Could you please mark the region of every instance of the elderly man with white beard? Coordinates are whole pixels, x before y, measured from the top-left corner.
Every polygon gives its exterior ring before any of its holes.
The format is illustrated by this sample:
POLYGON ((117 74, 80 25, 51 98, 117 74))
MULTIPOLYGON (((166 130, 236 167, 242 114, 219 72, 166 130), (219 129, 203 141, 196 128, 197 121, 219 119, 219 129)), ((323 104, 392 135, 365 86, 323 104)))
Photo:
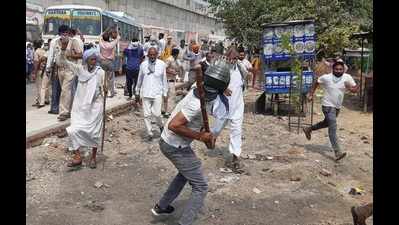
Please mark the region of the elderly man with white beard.
POLYGON ((166 65, 161 59, 157 59, 158 53, 157 49, 154 47, 150 47, 148 51, 148 60, 145 60, 140 66, 139 74, 137 83, 136 88, 136 96, 139 93, 143 103, 144 120, 147 131, 148 137, 148 141, 152 141, 153 137, 153 131, 151 121, 151 117, 155 117, 155 121, 159 127, 162 133, 163 127, 163 122, 161 117, 162 97, 166 97, 169 89, 166 73, 166 65))
POLYGON ((103 124, 103 109, 104 87, 105 71, 97 65, 99 54, 97 50, 93 48, 84 52, 83 57, 83 61, 84 65, 73 63, 66 59, 64 54, 60 55, 58 61, 64 66, 69 68, 78 78, 78 83, 72 108, 71 115, 71 124, 66 130, 70 139, 70 143, 69 150, 75 153, 72 161, 68 165, 68 167, 74 167, 82 165, 82 160, 79 149, 82 147, 87 147, 92 148, 92 153, 89 166, 92 168, 96 168, 96 157, 97 149, 100 144, 103 124))

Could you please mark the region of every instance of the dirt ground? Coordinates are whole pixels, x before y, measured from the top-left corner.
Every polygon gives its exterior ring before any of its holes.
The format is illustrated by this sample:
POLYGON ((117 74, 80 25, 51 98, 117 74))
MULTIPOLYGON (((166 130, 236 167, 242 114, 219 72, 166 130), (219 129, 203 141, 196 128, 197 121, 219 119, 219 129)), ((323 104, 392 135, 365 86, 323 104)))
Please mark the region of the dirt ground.
MULTIPOLYGON (((203 163, 204 173, 209 181, 209 191, 204 208, 195 224, 200 225, 345 225, 353 224, 349 207, 372 201, 373 195, 373 126, 372 113, 362 113, 355 107, 349 95, 338 118, 338 135, 343 148, 349 154, 341 163, 334 163, 326 129, 313 133, 311 141, 307 141, 302 133, 288 132, 288 118, 254 114, 253 107, 255 99, 260 93, 250 89, 245 95, 246 109, 243 130, 242 160, 245 165, 245 174, 238 174, 222 171, 225 161, 228 157, 229 130, 225 129, 219 138, 215 150, 207 150, 203 143, 193 141, 193 147, 203 163), (365 191, 357 196, 349 194, 350 188, 359 188, 365 191)), ((176 173, 175 169, 159 150, 158 138, 149 143, 144 140, 145 132, 143 116, 131 111, 112 119, 107 125, 104 155, 99 156, 98 168, 94 170, 84 166, 78 170, 71 170, 65 166, 71 156, 65 150, 68 138, 50 137, 39 146, 26 150, 27 163, 26 188, 26 221, 30 225, 174 225, 182 213, 182 209, 190 193, 190 185, 186 186, 182 194, 173 204, 177 211, 172 217, 154 218, 150 211, 176 173)), ((315 103, 314 122, 322 119, 321 106, 315 103)), ((373 224, 372 217, 366 222, 373 224)))

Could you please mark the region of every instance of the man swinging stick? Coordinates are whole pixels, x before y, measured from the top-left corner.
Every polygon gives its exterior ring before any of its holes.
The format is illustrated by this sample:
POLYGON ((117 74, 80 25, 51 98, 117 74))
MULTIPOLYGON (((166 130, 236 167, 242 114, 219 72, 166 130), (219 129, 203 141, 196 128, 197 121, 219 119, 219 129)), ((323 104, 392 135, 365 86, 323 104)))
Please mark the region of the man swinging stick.
POLYGON ((170 184, 167 190, 151 211, 156 216, 173 214, 174 208, 170 204, 176 199, 187 182, 192 186, 192 193, 190 198, 185 206, 182 216, 179 221, 179 225, 189 225, 193 223, 196 216, 203 205, 208 189, 208 185, 202 171, 201 161, 192 149, 190 145, 194 139, 204 142, 208 148, 214 148, 216 139, 210 131, 207 122, 207 115, 206 110, 210 110, 214 103, 224 97, 223 94, 229 83, 229 71, 228 67, 223 67, 216 73, 206 73, 202 75, 201 69, 199 65, 196 66, 197 87, 193 89, 178 103, 164 127, 160 141, 160 150, 171 162, 179 172, 170 184), (200 131, 203 126, 204 130, 200 131))

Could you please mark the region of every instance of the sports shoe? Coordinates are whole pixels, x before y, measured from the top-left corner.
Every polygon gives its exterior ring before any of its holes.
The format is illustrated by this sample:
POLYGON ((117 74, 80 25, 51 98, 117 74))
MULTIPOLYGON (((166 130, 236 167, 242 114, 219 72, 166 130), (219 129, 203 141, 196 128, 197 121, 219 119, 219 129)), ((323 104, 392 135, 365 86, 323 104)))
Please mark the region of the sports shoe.
POLYGON ((170 205, 166 207, 168 208, 164 209, 161 209, 157 203, 151 210, 152 214, 155 216, 167 215, 171 215, 174 211, 176 209, 170 205))
POLYGON ((307 139, 310 140, 311 140, 311 130, 308 126, 308 128, 303 128, 303 132, 304 132, 307 139))
POLYGON ((335 158, 336 162, 337 162, 342 159, 348 154, 345 152, 341 153, 343 152, 335 152, 335 154, 336 160, 335 158))

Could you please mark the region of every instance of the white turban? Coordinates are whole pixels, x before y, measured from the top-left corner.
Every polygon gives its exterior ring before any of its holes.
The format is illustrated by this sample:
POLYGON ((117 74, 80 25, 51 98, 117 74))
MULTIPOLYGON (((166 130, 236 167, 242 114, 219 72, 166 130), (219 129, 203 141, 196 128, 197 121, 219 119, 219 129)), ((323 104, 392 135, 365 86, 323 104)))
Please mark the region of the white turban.
POLYGON ((87 59, 93 56, 96 56, 94 57, 98 58, 99 54, 98 50, 95 48, 91 48, 87 50, 83 53, 83 62, 86 63, 87 59))

